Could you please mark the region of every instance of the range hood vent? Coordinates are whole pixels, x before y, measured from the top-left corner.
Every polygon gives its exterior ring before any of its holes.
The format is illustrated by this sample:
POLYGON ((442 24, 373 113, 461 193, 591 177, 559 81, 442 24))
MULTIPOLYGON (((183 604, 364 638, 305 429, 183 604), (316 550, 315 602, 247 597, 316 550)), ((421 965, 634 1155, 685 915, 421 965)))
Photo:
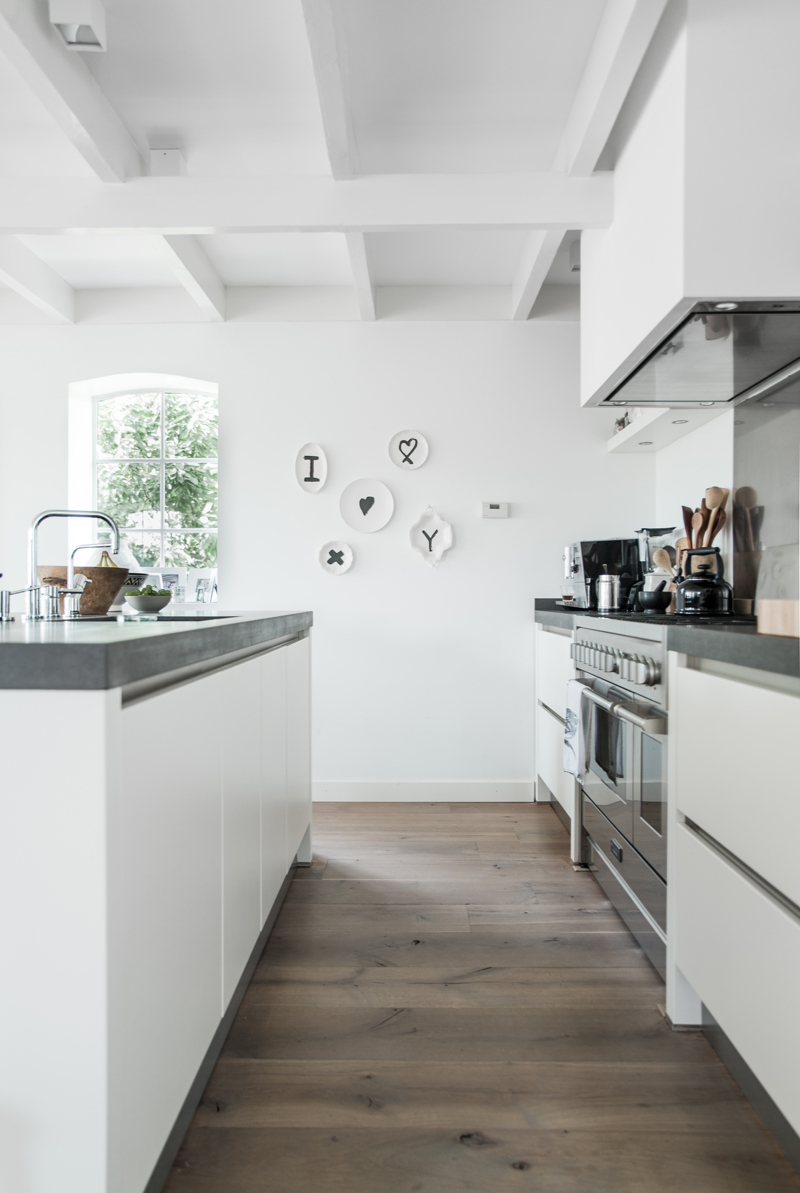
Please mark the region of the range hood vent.
POLYGON ((750 303, 717 300, 696 304, 689 313, 634 369, 603 401, 602 405, 679 408, 726 405, 753 398, 800 378, 800 301, 750 303))

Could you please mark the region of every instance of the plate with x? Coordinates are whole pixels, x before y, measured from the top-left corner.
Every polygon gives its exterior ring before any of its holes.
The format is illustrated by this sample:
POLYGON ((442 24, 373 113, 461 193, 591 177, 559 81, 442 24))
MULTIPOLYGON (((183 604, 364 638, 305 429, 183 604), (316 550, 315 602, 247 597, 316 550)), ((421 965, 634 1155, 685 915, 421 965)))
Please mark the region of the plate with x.
POLYGON ((354 554, 352 549, 346 542, 335 540, 325 544, 319 554, 319 561, 324 571, 334 575, 342 574, 348 571, 354 562, 354 554))

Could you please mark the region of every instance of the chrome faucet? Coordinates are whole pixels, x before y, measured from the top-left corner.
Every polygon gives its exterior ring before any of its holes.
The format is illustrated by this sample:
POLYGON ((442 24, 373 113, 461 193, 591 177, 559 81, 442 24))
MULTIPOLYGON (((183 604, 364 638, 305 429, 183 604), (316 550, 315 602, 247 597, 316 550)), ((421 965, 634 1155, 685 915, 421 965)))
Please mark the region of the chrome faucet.
POLYGON ((107 550, 107 544, 103 542, 96 542, 78 545, 74 548, 69 557, 67 568, 66 589, 71 590, 75 588, 75 556, 79 551, 91 549, 100 550, 107 550))
MULTIPOLYGON (((98 519, 108 524, 112 532, 112 554, 118 554, 120 547, 120 534, 116 521, 109 515, 97 510, 46 510, 37 515, 33 520, 30 527, 28 537, 29 558, 28 563, 28 588, 22 591, 27 592, 27 608, 26 617, 30 620, 37 620, 41 618, 40 607, 40 598, 41 588, 38 581, 37 556, 37 535, 39 524, 52 517, 88 517, 98 519)), ((69 572, 75 569, 71 555, 68 567, 68 579, 67 588, 71 589, 75 585, 69 583, 69 572)))

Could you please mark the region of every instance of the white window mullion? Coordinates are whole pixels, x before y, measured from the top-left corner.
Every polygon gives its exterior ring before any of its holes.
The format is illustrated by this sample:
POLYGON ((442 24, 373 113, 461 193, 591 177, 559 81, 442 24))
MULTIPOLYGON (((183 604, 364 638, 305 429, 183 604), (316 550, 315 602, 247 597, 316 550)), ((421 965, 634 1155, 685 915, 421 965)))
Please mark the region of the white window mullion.
POLYGON ((166 402, 165 393, 161 391, 161 404, 160 477, 160 566, 164 568, 165 564, 165 471, 166 437, 165 423, 166 415, 166 402))

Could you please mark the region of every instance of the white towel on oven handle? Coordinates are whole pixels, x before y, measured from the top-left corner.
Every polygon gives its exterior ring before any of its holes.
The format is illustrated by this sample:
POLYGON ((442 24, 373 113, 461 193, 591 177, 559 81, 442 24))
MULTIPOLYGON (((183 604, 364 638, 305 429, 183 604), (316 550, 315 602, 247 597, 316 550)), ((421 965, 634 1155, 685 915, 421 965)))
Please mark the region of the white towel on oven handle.
POLYGON ((579 680, 571 679, 567 685, 565 729, 564 736, 564 771, 580 780, 586 771, 586 742, 585 719, 586 708, 588 703, 585 696, 586 685, 579 680))

